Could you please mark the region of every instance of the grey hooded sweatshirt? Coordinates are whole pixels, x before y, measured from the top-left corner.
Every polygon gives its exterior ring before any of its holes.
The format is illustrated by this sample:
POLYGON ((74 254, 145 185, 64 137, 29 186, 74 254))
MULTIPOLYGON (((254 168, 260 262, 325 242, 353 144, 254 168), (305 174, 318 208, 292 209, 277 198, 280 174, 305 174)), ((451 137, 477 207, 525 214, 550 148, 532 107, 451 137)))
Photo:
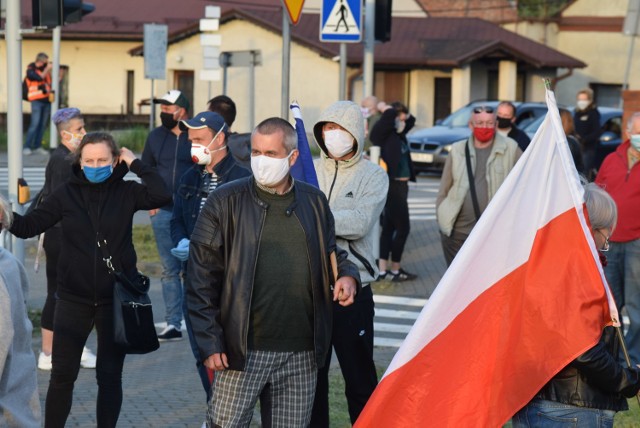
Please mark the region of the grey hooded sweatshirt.
POLYGON ((326 195, 335 221, 335 231, 338 245, 349 253, 348 259, 358 266, 363 286, 375 280, 379 274, 373 250, 374 242, 380 238, 374 233, 374 224, 378 221, 385 204, 389 182, 386 172, 379 166, 363 158, 364 136, 364 119, 359 105, 350 101, 338 101, 323 111, 313 130, 315 139, 322 152, 320 158, 314 161, 320 188, 326 195), (353 136, 357 146, 354 156, 347 160, 337 161, 330 158, 323 138, 322 127, 327 121, 338 124, 353 136))

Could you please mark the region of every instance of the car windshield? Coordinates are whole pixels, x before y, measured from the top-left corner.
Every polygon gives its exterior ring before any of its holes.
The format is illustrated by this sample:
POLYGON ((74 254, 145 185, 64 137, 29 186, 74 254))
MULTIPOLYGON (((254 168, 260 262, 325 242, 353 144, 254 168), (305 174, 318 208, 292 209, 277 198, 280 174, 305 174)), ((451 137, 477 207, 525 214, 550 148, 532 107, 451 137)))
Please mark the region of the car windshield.
POLYGON ((451 127, 467 127, 471 114, 473 106, 466 106, 461 108, 444 119, 441 125, 451 127))
POLYGON ((531 122, 523 128, 523 131, 529 135, 534 135, 540 126, 544 119, 546 115, 547 114, 544 115, 539 117, 531 122))

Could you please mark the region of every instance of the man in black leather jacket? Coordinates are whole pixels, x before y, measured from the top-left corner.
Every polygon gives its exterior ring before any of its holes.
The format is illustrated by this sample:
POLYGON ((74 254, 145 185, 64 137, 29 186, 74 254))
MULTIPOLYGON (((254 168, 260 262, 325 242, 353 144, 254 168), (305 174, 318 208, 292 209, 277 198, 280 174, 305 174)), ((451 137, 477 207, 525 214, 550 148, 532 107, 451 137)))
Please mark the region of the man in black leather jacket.
POLYGON ((252 135, 252 176, 223 185, 210 194, 197 220, 190 242, 186 295, 190 318, 201 358, 206 366, 216 371, 212 385, 209 421, 214 426, 248 426, 258 394, 269 383, 272 406, 271 420, 262 423, 275 426, 306 426, 309 422, 315 388, 317 368, 323 364, 328 350, 332 328, 332 300, 346 306, 351 304, 360 285, 358 269, 335 244, 334 222, 327 200, 319 189, 293 179, 288 173, 298 156, 296 131, 287 121, 272 117, 258 125, 252 135))

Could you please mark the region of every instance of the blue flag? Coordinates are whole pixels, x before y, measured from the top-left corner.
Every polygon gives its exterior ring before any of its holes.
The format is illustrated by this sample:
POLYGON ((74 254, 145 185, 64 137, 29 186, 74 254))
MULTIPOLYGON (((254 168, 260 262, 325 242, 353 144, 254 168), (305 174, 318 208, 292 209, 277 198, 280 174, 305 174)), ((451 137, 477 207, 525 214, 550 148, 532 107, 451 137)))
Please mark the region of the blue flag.
POLYGON ((295 119, 295 127, 298 137, 298 145, 299 155, 295 163, 291 168, 290 172, 295 180, 300 180, 319 188, 316 172, 313 164, 313 160, 309 145, 301 112, 300 107, 295 101, 291 103, 290 108, 295 119))

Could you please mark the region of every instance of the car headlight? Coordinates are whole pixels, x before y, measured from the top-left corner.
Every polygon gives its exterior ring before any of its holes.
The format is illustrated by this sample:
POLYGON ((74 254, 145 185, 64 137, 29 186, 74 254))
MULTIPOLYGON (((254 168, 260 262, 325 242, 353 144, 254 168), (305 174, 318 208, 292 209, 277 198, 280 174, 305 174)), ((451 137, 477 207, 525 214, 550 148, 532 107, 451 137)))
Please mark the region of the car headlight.
POLYGON ((443 151, 444 151, 448 153, 451 151, 452 147, 453 144, 448 144, 443 147, 443 151))

